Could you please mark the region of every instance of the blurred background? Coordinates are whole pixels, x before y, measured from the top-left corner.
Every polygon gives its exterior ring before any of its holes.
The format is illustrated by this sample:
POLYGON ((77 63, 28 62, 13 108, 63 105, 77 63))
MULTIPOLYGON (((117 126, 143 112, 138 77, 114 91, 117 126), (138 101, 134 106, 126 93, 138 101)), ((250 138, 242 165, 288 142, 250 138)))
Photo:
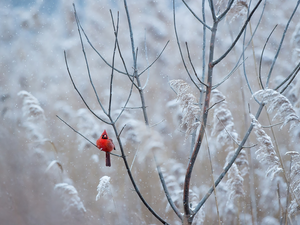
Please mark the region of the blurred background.
MULTIPOLYGON (((55 116, 59 116, 94 143, 105 129, 116 144, 116 155, 120 153, 112 128, 100 121, 90 113, 76 92, 69 78, 64 58, 66 52, 69 68, 78 89, 94 112, 104 118, 90 83, 77 29, 72 2, 67 0, 35 1, 1 0, 0 5, 0 114, 0 203, 0 224, 159 224, 158 220, 147 210, 134 191, 121 158, 112 157, 112 168, 105 167, 104 154, 72 130, 55 116), (111 177, 110 183, 111 193, 96 200, 98 180, 104 176, 111 177), (27 115, 28 101, 37 101, 42 117, 27 115), (24 90, 34 96, 35 100, 17 93, 24 90), (56 184, 71 184, 77 191, 62 187, 56 184)), ((141 76, 142 85, 146 84, 145 97, 151 133, 145 127, 141 109, 133 109, 142 106, 138 92, 134 90, 127 109, 117 123, 119 131, 126 125, 121 137, 134 178, 143 196, 159 215, 171 224, 180 224, 178 218, 169 208, 157 174, 152 152, 155 151, 166 177, 177 182, 173 197, 179 199, 177 203, 182 204, 181 191, 192 140, 184 141, 184 127, 179 127, 183 113, 169 84, 169 80, 182 79, 191 85, 191 90, 198 99, 199 93, 188 77, 181 60, 175 37, 172 13, 172 1, 128 0, 128 4, 133 30, 135 45, 138 50, 138 71, 142 71, 156 59, 168 41, 170 41, 166 49, 154 65, 141 76)), ((253 224, 253 216, 259 224, 279 224, 282 210, 278 201, 286 202, 286 184, 279 178, 272 181, 265 179, 265 168, 255 159, 256 147, 245 150, 253 177, 250 183, 248 172, 244 177, 245 196, 233 205, 227 204, 226 190, 226 177, 217 190, 221 218, 224 224, 253 224), (249 199, 255 200, 255 209, 249 199), (251 195, 251 184, 255 190, 251 195)), ((110 8, 115 20, 119 10, 120 18, 118 41, 128 69, 132 73, 133 64, 129 31, 123 1, 104 0, 74 1, 80 22, 93 46, 111 64, 113 55, 114 37, 110 8)), ((258 91, 257 72, 262 49, 275 24, 279 24, 269 41, 262 58, 262 76, 264 81, 280 41, 286 24, 295 6, 295 1, 272 0, 267 2, 261 22, 250 45, 245 52, 245 64, 249 82, 254 91, 258 91)), ((233 116, 235 128, 241 140, 251 122, 248 116, 249 108, 254 114, 258 106, 252 98, 244 78, 243 69, 241 65, 231 77, 218 88, 226 97, 227 104, 233 116)), ((191 186, 197 202, 204 196, 211 184, 211 172, 207 150, 207 144, 211 152, 215 178, 219 175, 226 161, 227 147, 216 141, 216 137, 211 135, 212 121, 210 116, 208 124, 208 137, 200 151, 193 174, 191 186)), ((202 74, 203 27, 179 0, 176 4, 177 28, 185 59, 188 64, 185 42, 189 44, 191 59, 200 78, 202 74)), ((300 18, 298 10, 290 24, 271 78, 270 88, 274 87, 291 73, 297 63, 300 42, 297 24, 300 18)), ((108 107, 111 70, 91 47, 83 36, 84 45, 93 81, 104 107, 108 107)), ((245 16, 235 17, 230 15, 219 25, 215 49, 215 59, 224 53, 238 33, 245 20, 245 16)), ((113 83, 113 118, 123 108, 131 87, 128 77, 115 72, 113 83)), ((242 38, 233 50, 214 70, 213 84, 218 84, 232 69, 242 53, 242 38)), ((287 128, 280 130, 278 126, 274 128, 278 138, 278 146, 283 155, 287 151, 297 151, 299 129, 289 133, 287 128)), ((212 195, 203 208, 203 224, 218 224, 215 199, 212 195)), ((297 107, 299 89, 295 81, 285 95, 297 107)), ((263 7, 263 2, 251 20, 252 32, 256 29, 263 7)), ((201 16, 201 1, 186 1, 197 15, 201 16)), ((207 2, 205 8, 207 24, 213 24, 207 2)), ((206 64, 207 60, 210 32, 206 30, 206 64)), ((114 67, 124 71, 122 62, 118 56, 114 67)), ((264 125, 269 125, 264 112, 260 122, 264 125)), ((246 44, 250 39, 250 29, 247 28, 246 44)), ((249 145, 256 143, 255 137, 250 137, 249 145)))

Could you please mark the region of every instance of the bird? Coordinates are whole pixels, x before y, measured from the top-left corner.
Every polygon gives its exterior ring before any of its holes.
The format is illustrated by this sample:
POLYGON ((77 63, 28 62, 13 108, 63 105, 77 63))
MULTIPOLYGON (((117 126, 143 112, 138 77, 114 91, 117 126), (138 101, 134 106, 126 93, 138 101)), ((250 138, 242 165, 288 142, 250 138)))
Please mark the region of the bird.
POLYGON ((102 151, 106 152, 106 166, 109 167, 111 166, 110 156, 110 152, 114 149, 115 151, 115 146, 111 138, 110 140, 106 131, 105 129, 104 131, 100 137, 96 142, 97 147, 102 151))

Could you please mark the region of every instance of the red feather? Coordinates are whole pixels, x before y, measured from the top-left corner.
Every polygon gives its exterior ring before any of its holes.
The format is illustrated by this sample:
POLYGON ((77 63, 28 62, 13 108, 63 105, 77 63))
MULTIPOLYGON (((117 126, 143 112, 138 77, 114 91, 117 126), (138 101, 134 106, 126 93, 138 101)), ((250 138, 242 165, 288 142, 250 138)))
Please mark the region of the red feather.
POLYGON ((110 140, 107 134, 106 130, 104 130, 104 131, 100 137, 97 141, 96 144, 98 148, 102 151, 106 152, 106 166, 111 167, 110 156, 109 152, 111 152, 114 148, 115 150, 115 146, 111 138, 110 140))

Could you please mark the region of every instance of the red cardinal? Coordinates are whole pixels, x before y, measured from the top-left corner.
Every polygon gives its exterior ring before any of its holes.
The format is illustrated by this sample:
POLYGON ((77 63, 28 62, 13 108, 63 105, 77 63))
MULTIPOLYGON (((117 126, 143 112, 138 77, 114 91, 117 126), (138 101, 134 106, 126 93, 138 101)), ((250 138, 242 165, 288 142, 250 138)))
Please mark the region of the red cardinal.
POLYGON ((114 148, 115 150, 115 146, 111 138, 110 140, 108 136, 106 131, 105 129, 101 136, 97 141, 96 144, 99 149, 106 152, 106 166, 111 167, 110 156, 109 152, 111 152, 114 148))

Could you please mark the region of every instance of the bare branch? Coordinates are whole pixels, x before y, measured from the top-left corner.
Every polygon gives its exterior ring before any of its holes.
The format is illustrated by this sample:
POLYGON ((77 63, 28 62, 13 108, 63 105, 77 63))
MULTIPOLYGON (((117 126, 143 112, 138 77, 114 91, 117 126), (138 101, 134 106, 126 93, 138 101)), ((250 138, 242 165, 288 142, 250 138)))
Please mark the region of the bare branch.
MULTIPOLYGON (((59 119, 70 128, 76 133, 85 139, 91 144, 97 148, 98 149, 97 145, 96 145, 82 134, 78 131, 74 129, 74 128, 61 118, 57 115, 55 116, 59 119)), ((110 154, 118 157, 122 157, 122 158, 124 157, 110 152, 108 153, 110 154)))
POLYGON ((240 37, 244 31, 246 27, 252 16, 260 4, 262 0, 259 0, 258 2, 246 20, 244 24, 236 38, 231 45, 223 55, 218 59, 212 62, 213 65, 216 65, 217 64, 226 57, 229 52, 231 52, 231 51, 237 42, 240 38, 240 37))
POLYGON ((72 83, 74 88, 82 100, 85 105, 92 114, 97 118, 103 122, 107 124, 112 124, 108 122, 103 119, 94 113, 94 112, 89 106, 86 102, 85 100, 77 88, 74 82, 71 74, 69 68, 67 61, 66 53, 64 50, 65 65, 66 63, 67 70, 72 83))
POLYGON ((188 46, 187 42, 185 42, 186 44, 187 52, 189 60, 190 63, 194 72, 196 77, 200 83, 206 87, 208 87, 207 84, 206 84, 200 80, 195 69, 191 59, 188 46))
POLYGON ((214 6, 213 0, 208 0, 211 11, 212 17, 214 22, 217 22, 217 19, 215 11, 214 6))
MULTIPOLYGON (((196 214, 207 200, 212 193, 215 187, 219 186, 218 185, 225 176, 232 165, 235 161, 247 140, 253 128, 253 124, 251 124, 243 139, 235 152, 232 158, 222 172, 215 182, 215 185, 211 187, 204 197, 202 199, 197 206, 193 211, 193 214, 196 214)), ((260 104, 259 108, 256 114, 255 118, 258 118, 264 106, 264 104, 260 104)))
POLYGON ((228 4, 227 7, 223 13, 217 17, 218 21, 220 21, 224 19, 231 7, 234 1, 235 0, 230 0, 229 2, 228 0, 228 4))
POLYGON ((272 30, 267 39, 262 50, 261 57, 260 57, 259 72, 259 78, 260 84, 262 88, 263 90, 264 88, 264 86, 262 80, 261 68, 262 66, 262 60, 265 48, 269 40, 269 39, 275 30, 278 24, 272 29, 272 30))
POLYGON ((269 71, 267 78, 266 84, 266 88, 268 88, 271 75, 278 56, 280 52, 285 36, 290 23, 300 3, 300 0, 298 0, 296 5, 286 25, 283 33, 282 36, 281 40, 276 53, 272 62, 272 64, 269 71))
POLYGON ((198 89, 201 93, 201 91, 200 87, 196 84, 189 72, 186 65, 183 55, 181 47, 179 41, 179 39, 176 26, 176 21, 175 4, 175 0, 173 0, 173 21, 175 33, 176 38, 178 47, 179 49, 181 58, 186 71, 191 80, 198 89))
POLYGON ((217 84, 212 86, 212 89, 216 89, 218 87, 231 77, 231 74, 232 76, 234 72, 243 64, 244 64, 245 60, 247 60, 247 57, 242 63, 238 64, 239 63, 239 59, 238 61, 234 68, 232 69, 228 75, 224 77, 222 81, 217 84))
POLYGON ((186 2, 187 1, 183 0, 182 1, 189 10, 200 23, 205 27, 210 30, 211 30, 211 27, 210 27, 197 16, 194 12, 189 6, 186 2))
MULTIPOLYGON (((103 61, 105 63, 110 67, 112 68, 112 64, 111 66, 97 50, 93 45, 89 39, 82 26, 81 25, 80 21, 76 19, 77 26, 79 26, 83 33, 87 41, 92 48, 96 53, 103 61)), ((129 75, 128 72, 126 73, 118 69, 114 68, 118 73, 126 75, 129 75)), ((77 19, 77 14, 75 10, 75 16, 77 19)), ((73 3, 74 11, 75 9, 75 4, 73 3)), ((130 76, 132 76, 131 74, 130 76)))
POLYGON ((167 42, 164 47, 160 53, 153 62, 140 73, 137 75, 140 76, 141 75, 151 67, 160 57, 166 48, 170 41, 167 41, 167 42))
POLYGON ((82 49, 82 53, 83 52, 86 65, 89 78, 90 82, 96 96, 98 102, 104 113, 107 114, 107 113, 102 104, 100 100, 94 85, 91 77, 89 66, 86 54, 84 47, 82 38, 79 26, 79 21, 76 11, 75 4, 73 4, 75 17, 79 35, 82 49))
POLYGON ((300 61, 288 77, 283 81, 282 82, 282 83, 277 86, 274 90, 276 90, 276 91, 285 83, 292 77, 292 80, 294 80, 295 76, 296 78, 297 72, 295 71, 299 71, 300 65, 300 61))

